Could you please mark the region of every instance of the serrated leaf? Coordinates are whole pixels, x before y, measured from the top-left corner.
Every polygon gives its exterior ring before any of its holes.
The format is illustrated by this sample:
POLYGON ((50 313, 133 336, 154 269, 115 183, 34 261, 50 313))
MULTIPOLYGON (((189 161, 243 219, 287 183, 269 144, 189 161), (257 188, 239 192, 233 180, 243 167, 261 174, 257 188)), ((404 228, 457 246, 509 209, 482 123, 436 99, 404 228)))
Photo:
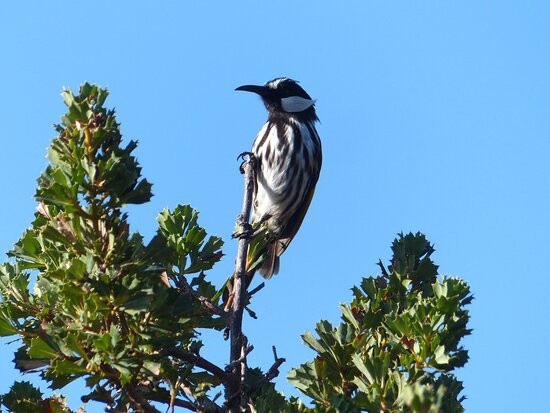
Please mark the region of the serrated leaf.
POLYGON ((65 359, 60 359, 62 360, 57 360, 52 363, 52 367, 56 374, 63 375, 69 375, 78 374, 76 375, 84 374, 88 372, 86 368, 78 364, 65 359))
POLYGON ((131 379, 132 374, 130 370, 125 366, 122 365, 118 363, 113 363, 112 365, 120 374, 119 379, 120 377, 120 383, 123 385, 127 384, 131 379))
POLYGON ((440 345, 435 349, 434 354, 434 358, 436 363, 440 365, 443 365, 448 363, 449 361, 449 357, 445 350, 445 347, 442 345, 440 345))
POLYGON ((115 324, 113 322, 110 327, 110 332, 109 334, 111 338, 111 343, 113 348, 116 348, 121 339, 120 333, 119 330, 115 324))
POLYGON ((38 402, 42 401, 42 392, 29 382, 25 381, 20 382, 16 381, 11 387, 9 392, 1 396, 2 404, 8 408, 12 412, 17 413, 30 412, 39 407, 38 402))
POLYGON ((146 293, 140 293, 135 295, 124 303, 121 307, 124 311, 132 315, 138 314, 147 311, 149 303, 153 299, 146 293))
POLYGON ((306 332, 301 336, 303 341, 307 346, 316 351, 319 353, 324 353, 326 350, 312 334, 308 332, 306 332))
POLYGON ((365 377, 368 381, 370 385, 371 384, 375 382, 375 377, 376 375, 373 368, 369 362, 369 366, 366 365, 358 354, 353 354, 352 357, 352 361, 353 363, 365 377))
POLYGON ((358 323, 354 315, 351 310, 351 309, 348 305, 342 304, 340 307, 344 320, 349 323, 353 326, 355 330, 359 330, 360 328, 358 323))
POLYGON ((39 337, 31 339, 31 344, 29 349, 28 354, 31 358, 42 359, 52 359, 58 356, 58 352, 49 345, 43 340, 39 337))
POLYGON ((160 374, 161 368, 161 364, 160 362, 156 362, 149 360, 145 360, 142 366, 154 375, 157 376, 160 374))
POLYGON ((94 345, 96 349, 102 352, 112 353, 113 349, 112 345, 111 336, 108 334, 103 334, 98 337, 99 338, 94 339, 94 345))
POLYGON ((0 311, 0 336, 10 336, 18 333, 18 331, 6 318, 4 314, 0 311))

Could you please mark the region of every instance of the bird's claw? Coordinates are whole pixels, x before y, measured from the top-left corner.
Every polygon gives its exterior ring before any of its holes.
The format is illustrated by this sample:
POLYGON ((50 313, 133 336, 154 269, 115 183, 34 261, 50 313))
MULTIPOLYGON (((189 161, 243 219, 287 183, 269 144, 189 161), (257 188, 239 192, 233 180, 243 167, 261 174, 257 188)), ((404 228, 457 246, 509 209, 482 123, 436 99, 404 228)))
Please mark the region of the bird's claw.
POLYGON ((244 161, 247 156, 250 158, 254 157, 254 154, 252 152, 248 152, 246 151, 241 153, 237 156, 237 160, 241 159, 242 160, 244 161))
POLYGON ((241 159, 243 161, 242 162, 239 168, 241 174, 244 174, 244 166, 247 162, 252 164, 253 166, 255 163, 256 159, 254 153, 250 152, 242 152, 242 153, 238 155, 237 160, 241 159), (248 159, 245 158, 249 157, 248 158, 248 159))
POLYGON ((250 239, 254 236, 255 232, 251 224, 245 222, 241 222, 239 223, 240 227, 240 231, 237 231, 232 234, 232 238, 235 239, 235 238, 240 239, 250 239))

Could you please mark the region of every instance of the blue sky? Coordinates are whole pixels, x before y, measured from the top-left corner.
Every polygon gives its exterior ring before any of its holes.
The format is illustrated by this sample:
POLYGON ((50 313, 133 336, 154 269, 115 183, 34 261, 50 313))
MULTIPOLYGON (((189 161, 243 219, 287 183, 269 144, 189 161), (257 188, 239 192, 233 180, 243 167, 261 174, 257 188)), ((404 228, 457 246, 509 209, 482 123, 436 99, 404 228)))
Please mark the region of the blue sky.
MULTIPOLYGON (((9 250, 33 217, 35 180, 46 165, 45 152, 64 107, 59 94, 64 85, 75 89, 86 80, 110 88, 109 106, 116 106, 125 138, 140 139, 137 154, 146 177, 155 184, 152 203, 129 209, 132 227, 150 238, 156 227, 155 217, 163 208, 189 202, 201 212, 200 223, 210 232, 226 239, 225 258, 210 275, 219 286, 230 272, 237 246, 230 239, 242 197, 242 182, 235 156, 249 147, 267 115, 259 99, 232 91, 238 85, 263 82, 282 75, 297 79, 316 101, 325 158, 316 195, 299 235, 282 258, 281 271, 254 300, 259 320, 245 320, 246 331, 255 348, 250 361, 267 369, 272 361, 271 344, 287 359, 277 383, 282 391, 298 395, 284 379, 288 370, 312 357, 299 338, 321 318, 338 321, 338 303, 350 301, 350 287, 364 276, 378 273, 375 262, 389 259, 389 245, 398 231, 423 231, 438 249, 434 257, 442 273, 460 276, 470 283, 476 299, 470 308, 473 334, 464 341, 472 359, 457 375, 465 382, 466 412, 542 411, 548 379, 543 353, 550 344, 548 297, 550 278, 545 264, 549 255, 550 52, 550 3, 542 1, 384 2, 273 2, 237 1, 212 4, 176 2, 11 2, 0 4, 0 143, 0 175, 4 183, 0 195, 0 251, 9 250)), ((12 346, 0 348, 4 372, 0 378, 1 393, 20 375, 11 370, 12 346)), ((228 357, 227 342, 207 336, 207 356, 222 363, 228 357)), ((64 390, 73 408, 79 407, 80 385, 74 384, 64 390)), ((101 411, 98 405, 90 405, 89 412, 101 411)))

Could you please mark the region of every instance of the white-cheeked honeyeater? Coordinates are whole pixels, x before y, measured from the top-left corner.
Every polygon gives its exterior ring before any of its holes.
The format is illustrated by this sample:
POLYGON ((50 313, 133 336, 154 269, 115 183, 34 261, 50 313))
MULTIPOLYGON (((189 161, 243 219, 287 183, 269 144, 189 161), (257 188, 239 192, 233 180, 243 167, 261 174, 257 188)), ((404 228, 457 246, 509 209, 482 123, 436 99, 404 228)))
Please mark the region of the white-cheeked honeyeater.
POLYGON ((268 112, 268 118, 258 134, 252 146, 252 152, 256 159, 256 167, 252 222, 264 222, 274 240, 267 247, 266 258, 258 271, 267 279, 278 273, 280 257, 297 233, 303 221, 312 199, 319 176, 322 162, 322 151, 320 139, 315 127, 318 118, 315 111, 315 102, 296 81, 283 77, 267 82, 264 86, 248 85, 239 87, 235 90, 257 93, 261 98, 268 112))

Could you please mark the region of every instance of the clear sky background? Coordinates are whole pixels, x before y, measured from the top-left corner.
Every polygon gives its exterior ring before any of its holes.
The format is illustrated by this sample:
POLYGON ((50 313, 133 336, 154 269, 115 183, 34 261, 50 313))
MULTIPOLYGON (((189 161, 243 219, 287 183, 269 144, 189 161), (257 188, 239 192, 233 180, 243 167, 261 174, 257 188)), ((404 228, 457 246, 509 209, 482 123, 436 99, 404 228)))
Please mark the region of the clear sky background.
MULTIPOLYGON (((75 89, 86 80, 110 88, 109 106, 116 106, 125 138, 140 139, 137 154, 146 177, 155 185, 153 202, 129 209, 132 228, 151 238, 156 228, 156 215, 164 208, 188 202, 200 211, 200 223, 211 233, 224 237, 226 257, 209 275, 219 286, 231 272, 237 245, 230 238, 242 199, 242 179, 235 156, 248 149, 267 115, 258 97, 233 91, 238 85, 263 82, 282 75, 297 79, 316 101, 325 160, 317 191, 301 231, 281 260, 281 271, 254 300, 259 320, 245 320, 246 333, 255 347, 249 364, 267 368, 272 364, 271 344, 287 359, 277 383, 279 390, 298 395, 285 380, 287 371, 312 357, 299 336, 322 318, 338 322, 338 303, 350 301, 350 287, 364 276, 377 274, 376 260, 388 261, 393 236, 400 231, 423 231, 438 249, 433 257, 443 273, 459 276, 469 281, 476 298, 470 308, 473 334, 464 341, 472 359, 457 375, 465 382, 466 412, 542 412, 547 408, 549 325, 549 260, 550 48, 550 3, 546 1, 498 1, 332 2, 325 1, 129 2, 53 2, 5 1, 0 4, 0 178, 0 251, 8 251, 31 221, 36 204, 33 199, 36 178, 46 166, 45 151, 55 133, 51 125, 66 111, 59 95, 64 85, 75 89)), ((11 363, 13 346, 0 347, 0 392, 6 392, 14 379, 21 379, 11 363)), ((218 337, 208 336, 205 355, 220 362, 228 358, 228 345, 218 337)), ((73 408, 80 406, 81 384, 72 384, 64 390, 73 408)), ((89 412, 101 412, 100 405, 89 405, 89 412)))

